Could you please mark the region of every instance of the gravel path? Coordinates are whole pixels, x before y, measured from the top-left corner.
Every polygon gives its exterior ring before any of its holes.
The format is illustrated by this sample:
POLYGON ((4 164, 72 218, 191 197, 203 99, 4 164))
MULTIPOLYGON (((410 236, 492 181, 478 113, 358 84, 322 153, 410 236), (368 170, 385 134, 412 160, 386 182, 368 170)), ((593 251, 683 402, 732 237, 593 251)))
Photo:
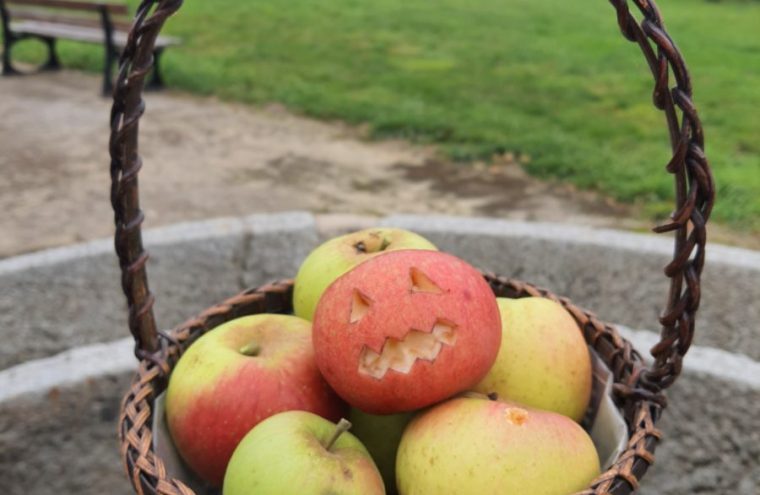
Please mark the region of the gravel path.
MULTIPOLYGON (((487 216, 634 228, 648 227, 629 220, 634 215, 626 208, 597 196, 529 178, 510 155, 502 156, 487 164, 459 165, 442 160, 433 150, 400 142, 370 142, 362 138, 361 130, 336 123, 324 123, 296 116, 276 106, 257 108, 168 91, 146 95, 147 111, 141 123, 141 151, 145 163, 141 176, 142 204, 147 216, 146 227, 181 221, 250 213, 302 209, 323 213, 378 216, 394 213, 430 213, 487 216)), ((112 216, 108 199, 109 183, 107 146, 110 99, 98 97, 98 77, 71 71, 0 78, 0 228, 0 257, 112 235, 112 216)))

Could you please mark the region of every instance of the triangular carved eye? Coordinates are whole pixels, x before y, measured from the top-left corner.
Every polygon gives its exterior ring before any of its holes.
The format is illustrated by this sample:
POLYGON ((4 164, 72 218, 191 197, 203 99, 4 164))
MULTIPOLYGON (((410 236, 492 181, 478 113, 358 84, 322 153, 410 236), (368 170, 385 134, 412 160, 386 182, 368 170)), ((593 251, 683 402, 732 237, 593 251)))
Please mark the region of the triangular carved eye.
POLYGON ((351 309, 349 320, 350 323, 356 323, 364 317, 369 310, 371 303, 370 299, 359 291, 355 289, 353 293, 351 309))
POLYGON ((420 292, 440 294, 444 291, 437 285, 425 274, 420 270, 412 266, 410 272, 412 288, 412 292, 420 292))

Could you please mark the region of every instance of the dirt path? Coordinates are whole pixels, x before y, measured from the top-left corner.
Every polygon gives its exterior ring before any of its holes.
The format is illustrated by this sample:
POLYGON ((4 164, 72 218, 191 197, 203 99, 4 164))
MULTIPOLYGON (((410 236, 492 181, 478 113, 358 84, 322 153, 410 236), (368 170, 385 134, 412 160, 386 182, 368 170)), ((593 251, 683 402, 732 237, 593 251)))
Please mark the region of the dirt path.
MULTIPOLYGON (((440 159, 433 151, 399 142, 370 143, 362 140, 358 131, 339 124, 327 124, 295 116, 275 106, 259 109, 171 92, 147 94, 147 112, 141 123, 141 152, 145 163, 141 176, 142 204, 147 216, 146 228, 180 221, 259 212, 305 209, 317 213, 341 213, 375 216, 397 213, 434 213, 580 223, 590 225, 641 228, 627 209, 595 196, 529 178, 508 155, 491 164, 455 165, 440 159)), ((0 257, 112 235, 112 215, 108 199, 109 183, 107 146, 110 100, 98 96, 98 77, 66 71, 59 73, 0 79, 0 257)))

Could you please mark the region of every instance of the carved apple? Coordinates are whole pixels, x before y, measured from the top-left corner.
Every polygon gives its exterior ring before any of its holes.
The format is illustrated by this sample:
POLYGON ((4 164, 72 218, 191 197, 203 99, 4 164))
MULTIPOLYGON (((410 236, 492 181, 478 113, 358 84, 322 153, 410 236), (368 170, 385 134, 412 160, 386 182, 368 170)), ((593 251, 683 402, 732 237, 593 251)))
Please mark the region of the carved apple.
POLYGON ((316 362, 324 377, 339 395, 352 405, 368 413, 387 414, 414 410, 438 402, 475 385, 484 377, 495 360, 501 340, 500 316, 495 296, 479 272, 462 260, 446 253, 420 250, 402 250, 383 254, 367 261, 337 279, 324 293, 317 307, 313 323, 313 338, 316 362))

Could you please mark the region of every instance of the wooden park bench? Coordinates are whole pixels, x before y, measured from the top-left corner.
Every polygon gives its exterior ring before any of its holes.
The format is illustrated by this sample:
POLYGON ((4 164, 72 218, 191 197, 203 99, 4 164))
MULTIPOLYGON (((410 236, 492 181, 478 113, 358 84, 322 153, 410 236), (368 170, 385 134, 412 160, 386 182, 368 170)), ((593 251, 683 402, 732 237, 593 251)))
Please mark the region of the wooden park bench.
MULTIPOLYGON (((84 0, 0 0, 0 13, 2 17, 3 39, 3 75, 20 74, 11 64, 11 48, 16 42, 30 38, 37 38, 48 45, 48 60, 41 66, 42 70, 58 70, 61 65, 56 52, 56 39, 64 39, 92 43, 104 44, 105 58, 103 73, 103 93, 109 95, 112 90, 113 67, 125 45, 132 21, 126 4, 84 0)), ((179 43, 177 39, 168 37, 159 37, 156 42, 154 53, 154 70, 148 85, 154 88, 163 87, 163 82, 159 69, 159 58, 165 47, 179 43)))

